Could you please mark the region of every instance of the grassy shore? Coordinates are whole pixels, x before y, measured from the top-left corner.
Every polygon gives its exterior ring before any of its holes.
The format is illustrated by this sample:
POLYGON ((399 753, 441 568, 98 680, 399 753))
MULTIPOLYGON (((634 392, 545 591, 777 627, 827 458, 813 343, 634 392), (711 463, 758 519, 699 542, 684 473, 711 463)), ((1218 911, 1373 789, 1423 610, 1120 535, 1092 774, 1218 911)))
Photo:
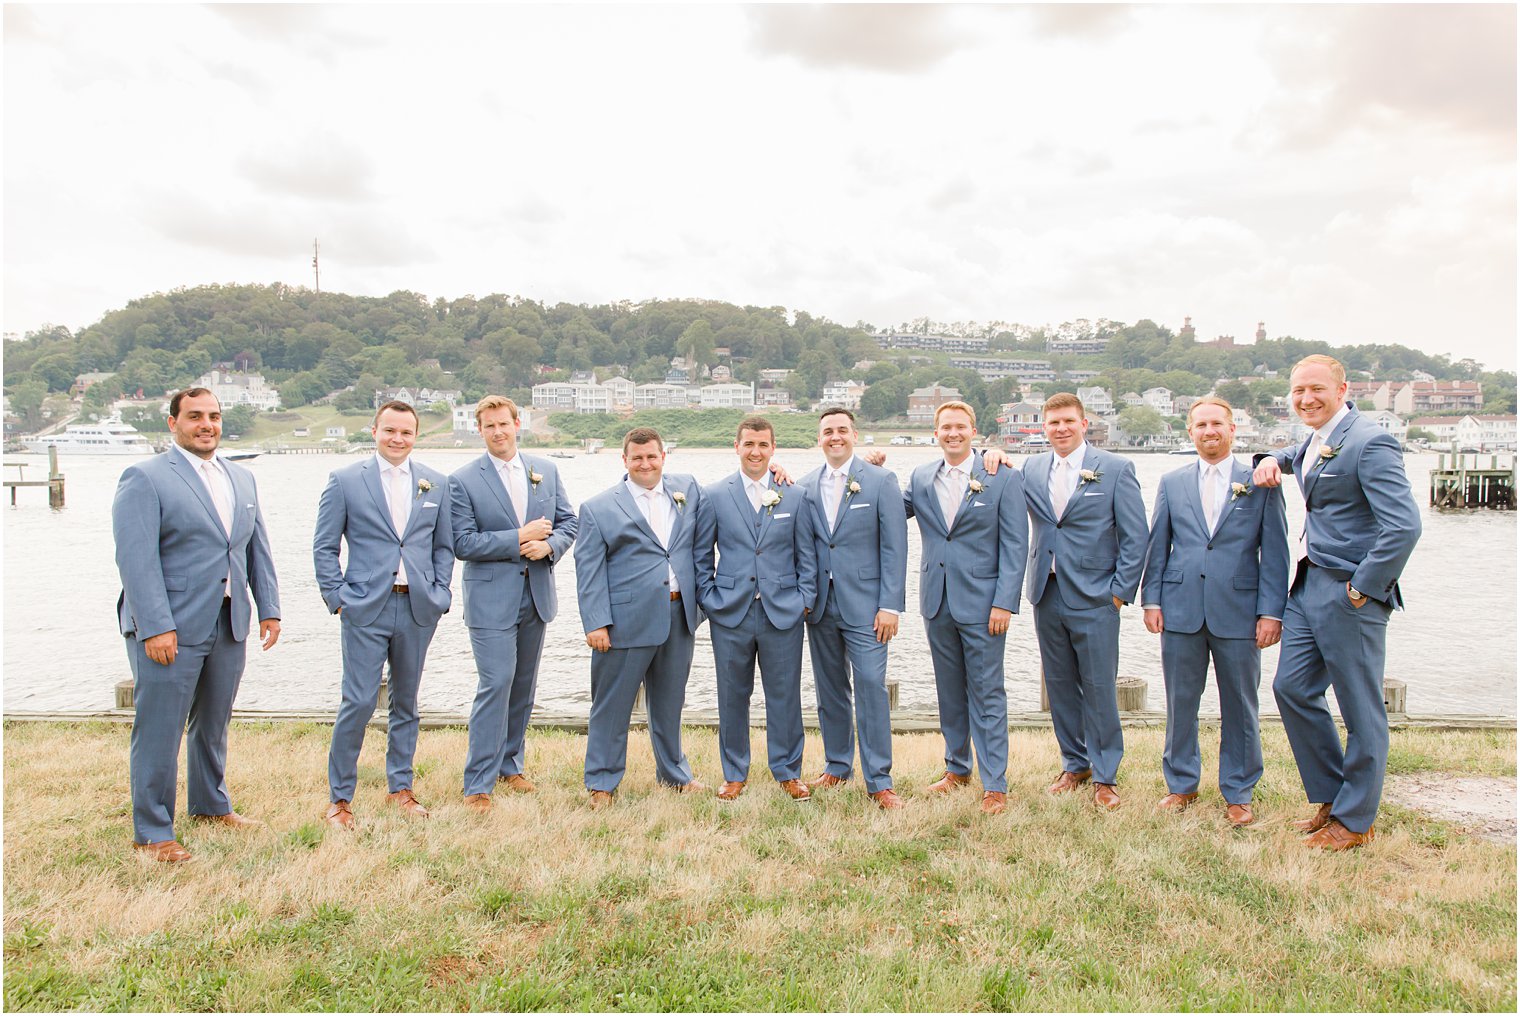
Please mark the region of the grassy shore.
MULTIPOLYGON (((804 806, 787 802, 763 771, 764 737, 757 731, 755 780, 734 805, 657 789, 646 737, 634 735, 629 776, 614 809, 588 812, 580 782, 583 737, 545 732, 530 736, 527 757, 541 792, 530 797, 497 796, 498 807, 482 818, 458 804, 464 731, 424 732, 416 788, 434 818, 413 823, 383 809, 383 746, 372 731, 361 762, 357 833, 341 834, 322 825, 329 727, 311 724, 236 725, 231 736, 230 780, 236 808, 270 825, 247 835, 181 822, 182 839, 198 856, 188 866, 154 866, 130 855, 125 726, 10 724, 4 740, 4 1001, 6 1009, 335 1010, 1515 1010, 1516 848, 1478 840, 1406 810, 1384 807, 1374 845, 1345 855, 1305 852, 1287 823, 1307 812, 1282 732, 1269 729, 1256 828, 1229 831, 1214 788, 1184 817, 1158 816, 1160 732, 1128 730, 1120 812, 1098 815, 1083 796, 1052 800, 1040 792, 1057 767, 1050 734, 1014 733, 1009 812, 991 820, 976 812, 976 792, 936 801, 920 796, 942 767, 937 735, 897 736, 895 777, 910 805, 894 815, 871 808, 858 781, 804 806)), ((1514 732, 1395 732, 1392 770, 1514 775, 1514 732)), ((689 730, 687 747, 699 780, 719 779, 714 734, 689 730)), ((810 736, 806 771, 819 766, 822 747, 810 736)), ((1205 733, 1206 779, 1218 736, 1205 733)))

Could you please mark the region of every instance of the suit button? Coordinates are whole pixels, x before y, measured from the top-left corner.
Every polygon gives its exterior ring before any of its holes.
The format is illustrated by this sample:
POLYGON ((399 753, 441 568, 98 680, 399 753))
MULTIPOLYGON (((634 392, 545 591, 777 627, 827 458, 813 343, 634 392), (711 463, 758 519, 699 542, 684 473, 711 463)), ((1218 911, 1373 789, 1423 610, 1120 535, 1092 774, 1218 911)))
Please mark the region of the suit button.
POLYGON ((1058 521, 1055 526, 1058 530, 1062 528, 1062 522, 1058 521))
POLYGON ((226 584, 228 580, 226 579, 228 578, 224 577, 220 580, 222 584, 226 584))
POLYGON ((755 582, 757 577, 751 576, 750 579, 751 582, 755 582))
POLYGON ((834 543, 830 543, 829 545, 830 549, 834 549, 836 545, 834 543))

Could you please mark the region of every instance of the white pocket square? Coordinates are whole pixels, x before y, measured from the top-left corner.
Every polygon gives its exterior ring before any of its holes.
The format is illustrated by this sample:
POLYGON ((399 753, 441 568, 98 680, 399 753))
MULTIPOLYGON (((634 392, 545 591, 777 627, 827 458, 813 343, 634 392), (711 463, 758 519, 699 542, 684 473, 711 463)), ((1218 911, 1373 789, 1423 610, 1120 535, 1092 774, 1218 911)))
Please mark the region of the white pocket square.
POLYGON ((1083 497, 1099 496, 1103 496, 1102 492, 1098 492, 1089 492, 1084 494, 1083 497))
POLYGON ((778 513, 773 516, 774 519, 783 519, 791 517, 791 513, 778 513))
POLYGON ((854 510, 864 508, 868 508, 872 506, 868 503, 862 503, 860 504, 855 504, 850 506, 850 510, 854 510))
POLYGON ((246 509, 256 509, 256 505, 252 504, 248 504, 247 506, 246 504, 246 509))
POLYGON ((426 508, 436 508, 438 503, 431 502, 424 502, 421 507, 426 508))
POLYGON ((984 502, 974 501, 971 507, 982 507, 986 506, 984 502))

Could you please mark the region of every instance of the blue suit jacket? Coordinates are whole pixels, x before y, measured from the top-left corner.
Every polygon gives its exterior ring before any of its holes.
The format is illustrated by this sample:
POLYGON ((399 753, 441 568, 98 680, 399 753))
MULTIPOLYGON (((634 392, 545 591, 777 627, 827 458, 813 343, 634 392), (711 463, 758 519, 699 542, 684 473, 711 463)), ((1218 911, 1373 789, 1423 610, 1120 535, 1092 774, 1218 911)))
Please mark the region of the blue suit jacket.
POLYGON ((552 569, 576 540, 579 524, 552 461, 519 452, 524 466, 530 473, 526 520, 519 520, 489 452, 455 471, 449 478, 454 552, 463 564, 464 619, 468 627, 506 630, 518 622, 525 574, 538 615, 547 624, 557 614, 557 596, 552 569), (542 518, 550 519, 553 531, 548 541, 552 551, 548 558, 532 561, 522 558, 517 530, 526 522, 542 518), (537 484, 531 483, 531 473, 542 477, 537 484))
POLYGON ((1406 474, 1402 452, 1395 439, 1352 407, 1333 432, 1326 447, 1337 450, 1333 457, 1306 464, 1302 460, 1309 442, 1274 453, 1283 471, 1297 475, 1309 518, 1307 548, 1309 559, 1368 596, 1398 609, 1404 605, 1397 581, 1422 532, 1422 522, 1406 474))
POLYGON ((813 511, 802 486, 780 487, 770 478, 766 485, 781 496, 780 502, 757 513, 751 508, 741 472, 704 488, 694 541, 694 557, 700 607, 714 622, 731 628, 741 623, 758 589, 769 622, 778 629, 789 629, 799 623, 817 596, 817 561, 814 551, 813 511))
POLYGON ((808 474, 800 483, 813 506, 815 530, 814 542, 818 571, 818 593, 807 620, 813 624, 822 618, 832 583, 840 616, 849 625, 864 628, 873 626, 876 613, 884 608, 901 612, 905 605, 907 529, 901 489, 893 472, 853 457, 848 475, 862 487, 858 493, 846 493, 836 516, 836 525, 831 531, 819 492, 826 465, 808 474))
POLYGON ((1289 558, 1286 517, 1281 488, 1251 488, 1251 469, 1232 457, 1230 481, 1250 488, 1248 494, 1231 498, 1222 506, 1216 530, 1208 532, 1198 488, 1199 471, 1195 462, 1164 475, 1159 485, 1151 526, 1141 603, 1160 606, 1166 631, 1196 633, 1207 623, 1210 632, 1224 638, 1253 638, 1258 617, 1283 618, 1287 598, 1289 558))
POLYGON ((935 482, 942 459, 915 468, 903 499, 908 516, 917 519, 922 540, 920 588, 921 612, 925 618, 936 617, 947 601, 952 618, 959 624, 986 624, 993 606, 1018 613, 1027 554, 1028 524, 1022 476, 1018 470, 1006 467, 989 477, 978 453, 970 460, 971 478, 985 489, 971 492, 959 503, 954 519, 944 519, 935 482))
POLYGON ((333 471, 319 501, 313 544, 314 565, 319 590, 330 612, 345 610, 351 623, 365 625, 375 622, 395 582, 400 561, 405 561, 411 614, 418 625, 431 626, 449 609, 454 558, 446 476, 412 459, 413 501, 404 534, 395 532, 377 460, 373 456, 333 471), (348 550, 346 571, 340 567, 340 542, 346 538, 348 550))
POLYGON ((1140 490, 1133 464, 1119 456, 1088 445, 1080 468, 1102 473, 1097 481, 1079 485, 1072 494, 1063 517, 1058 521, 1049 498, 1049 480, 1055 453, 1036 454, 1024 467, 1024 491, 1032 526, 1027 595, 1031 603, 1039 603, 1045 593, 1053 556, 1063 602, 1076 609, 1111 605, 1111 596, 1132 603, 1141 581, 1148 532, 1140 490))
POLYGON ((245 640, 251 624, 250 588, 259 620, 280 618, 278 583, 252 472, 234 463, 223 462, 233 484, 233 521, 230 536, 224 529, 204 483, 178 451, 173 449, 126 468, 119 481, 112 510, 116 558, 124 589, 117 608, 121 632, 142 640, 174 630, 181 645, 196 645, 214 636, 230 570, 232 637, 245 640))
POLYGON ((627 489, 625 479, 581 504, 581 530, 574 550, 579 610, 585 632, 609 626, 612 646, 619 649, 663 644, 669 636, 669 570, 674 570, 682 596, 682 604, 690 630, 695 632, 702 619, 693 553, 697 519, 703 499, 702 489, 692 476, 683 474, 665 474, 663 478, 671 521, 668 549, 662 547, 627 489), (676 504, 673 496, 679 492, 685 497, 685 505, 676 504))

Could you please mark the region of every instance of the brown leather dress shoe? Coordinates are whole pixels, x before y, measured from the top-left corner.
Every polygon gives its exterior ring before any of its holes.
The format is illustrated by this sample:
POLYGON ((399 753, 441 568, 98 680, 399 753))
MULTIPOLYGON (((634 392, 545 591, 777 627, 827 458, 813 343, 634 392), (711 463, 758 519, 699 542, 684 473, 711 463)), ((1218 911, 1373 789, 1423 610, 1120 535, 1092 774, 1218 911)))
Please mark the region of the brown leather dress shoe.
POLYGON ((235 812, 230 812, 222 815, 195 815, 191 817, 198 822, 218 824, 245 831, 264 827, 265 823, 261 821, 245 817, 235 812))
POLYGON ((669 788, 679 794, 684 795, 699 793, 707 789, 706 785, 694 779, 687 783, 682 785, 673 785, 669 788))
POLYGON ((142 844, 134 843, 133 848, 136 853, 152 861, 166 863, 179 863, 190 861, 193 856, 188 850, 175 840, 169 840, 142 844))
POLYGON ((1185 810, 1198 799, 1199 793, 1168 793, 1155 805, 1158 811, 1180 812, 1185 810))
POLYGON ((1375 827, 1370 827, 1363 833, 1352 832, 1338 820, 1332 818, 1325 826, 1308 837, 1304 842, 1305 848, 1341 851, 1358 847, 1373 841, 1375 834, 1375 827))
POLYGON ((846 783, 845 779, 829 773, 825 772, 812 780, 807 781, 806 785, 810 790, 829 789, 840 786, 846 783))
POLYGON ((464 796, 463 802, 466 807, 478 813, 485 813, 490 811, 492 807, 492 802, 491 795, 487 794, 473 794, 464 796))
POLYGON ((536 793, 536 786, 532 781, 522 774, 513 774, 499 778, 499 782, 505 783, 508 788, 519 793, 536 793))
POLYGON ((745 781, 725 781, 716 796, 719 800, 728 801, 736 800, 742 793, 745 787, 745 781))
POLYGON ((868 794, 882 810, 894 810, 904 808, 904 803, 900 796, 891 788, 868 794))
POLYGON ((1231 826, 1238 828, 1250 825, 1255 821, 1254 812, 1249 804, 1228 804, 1226 811, 1227 819, 1231 826))
POLYGON ((608 791, 594 790, 590 792, 589 803, 590 809, 594 811, 603 809, 609 807, 613 804, 614 800, 613 794, 608 791))
POLYGON ((1310 819, 1296 820, 1291 823, 1294 829, 1306 833, 1314 833, 1325 827, 1331 819, 1331 803, 1320 804, 1314 816, 1310 819))
POLYGON ((1001 814, 1006 809, 1006 794, 1003 792, 985 791, 979 807, 982 814, 993 815, 1001 814))
POLYGON ((1114 786, 1105 784, 1094 784, 1094 793, 1093 800, 1095 805, 1106 810, 1113 810, 1120 807, 1121 802, 1114 786))
POLYGON ((327 810, 324 819, 327 824, 336 828, 351 829, 355 828, 356 822, 351 810, 350 801, 338 801, 332 803, 327 810))
POLYGON ((806 784, 798 778, 790 780, 778 781, 780 787, 793 801, 802 802, 811 800, 811 794, 806 784))
POLYGON ((1091 779, 1091 770, 1087 769, 1077 772, 1063 771, 1054 783, 1047 788, 1047 792, 1053 795, 1075 791, 1077 787, 1091 779))
POLYGON ((965 775, 953 773, 946 771, 940 779, 926 788, 928 793, 938 795, 944 795, 970 784, 971 778, 969 774, 965 775))
POLYGON ((429 817, 429 811, 417 801, 413 792, 410 788, 405 788, 387 795, 387 803, 394 805, 412 817, 421 819, 429 817))

